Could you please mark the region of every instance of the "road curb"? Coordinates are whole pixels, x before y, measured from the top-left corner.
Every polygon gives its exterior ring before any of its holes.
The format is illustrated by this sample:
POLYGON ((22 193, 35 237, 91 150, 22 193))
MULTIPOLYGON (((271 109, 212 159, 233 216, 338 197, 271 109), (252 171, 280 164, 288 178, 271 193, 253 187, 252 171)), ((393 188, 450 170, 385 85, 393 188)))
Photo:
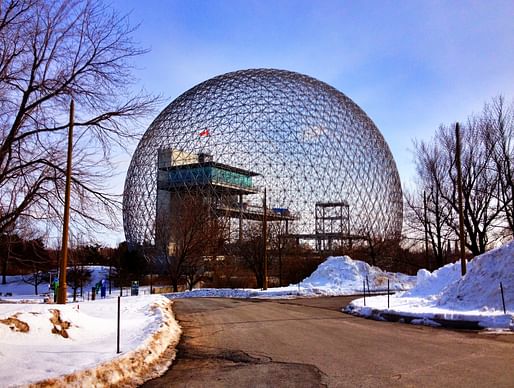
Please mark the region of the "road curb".
POLYGON ((366 313, 362 313, 350 304, 341 309, 344 313, 368 319, 379 321, 395 322, 436 327, 441 327, 450 329, 465 330, 473 330, 477 331, 484 330, 484 327, 480 326, 479 321, 475 320, 451 319, 436 315, 430 316, 430 317, 413 314, 405 314, 375 309, 371 309, 370 313, 366 309, 366 313))

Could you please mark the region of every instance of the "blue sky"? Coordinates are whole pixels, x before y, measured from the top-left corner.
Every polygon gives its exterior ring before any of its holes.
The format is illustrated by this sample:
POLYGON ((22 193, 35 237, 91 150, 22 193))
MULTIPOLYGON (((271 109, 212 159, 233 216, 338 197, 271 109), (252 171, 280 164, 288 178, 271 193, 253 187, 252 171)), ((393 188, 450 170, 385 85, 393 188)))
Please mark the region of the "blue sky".
POLYGON ((113 7, 123 13, 130 12, 131 23, 141 23, 134 35, 137 41, 152 51, 136 60, 138 85, 150 92, 162 95, 168 103, 192 86, 216 75, 245 68, 274 68, 292 70, 312 76, 333 86, 355 101, 373 120, 388 142, 398 167, 403 184, 408 186, 414 174, 412 139, 429 139, 440 124, 463 120, 472 113, 480 111, 484 103, 502 93, 510 102, 514 97, 514 1, 310 1, 260 0, 198 1, 194 0, 168 1, 117 0, 112 2, 113 7))

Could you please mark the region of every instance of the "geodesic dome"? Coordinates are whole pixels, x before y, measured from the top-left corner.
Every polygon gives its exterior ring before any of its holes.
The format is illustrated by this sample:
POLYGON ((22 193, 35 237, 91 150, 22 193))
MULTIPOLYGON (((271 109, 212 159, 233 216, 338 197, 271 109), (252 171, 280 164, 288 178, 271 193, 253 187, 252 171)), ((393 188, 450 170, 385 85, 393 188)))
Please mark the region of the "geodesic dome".
MULTIPOLYGON (((347 234, 386 238, 399 236, 402 226, 402 195, 399 177, 393 157, 382 135, 368 116, 350 99, 332 87, 311 77, 288 71, 268 69, 253 69, 229 73, 212 78, 192 88, 171 102, 156 118, 145 133, 134 154, 126 177, 123 204, 124 228, 128 244, 139 244, 154 240, 155 227, 159 150, 170 150, 191 155, 209 155, 215 162, 256 173, 251 184, 256 188, 267 190, 267 203, 272 207, 286 210, 294 215, 290 232, 298 234, 314 234, 316 204, 344 203, 348 214, 347 234)), ((262 193, 245 196, 247 201, 256 205, 262 202, 262 193)))

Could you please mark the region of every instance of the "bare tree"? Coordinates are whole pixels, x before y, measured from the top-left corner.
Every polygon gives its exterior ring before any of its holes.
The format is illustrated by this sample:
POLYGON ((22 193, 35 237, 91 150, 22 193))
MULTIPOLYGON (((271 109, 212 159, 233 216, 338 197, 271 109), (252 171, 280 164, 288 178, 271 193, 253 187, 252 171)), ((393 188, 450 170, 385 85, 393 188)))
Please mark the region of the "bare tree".
POLYGON ((407 224, 416 234, 421 241, 426 239, 432 253, 427 252, 427 268, 437 268, 445 265, 452 238, 455 239, 454 224, 455 226, 455 213, 453 204, 442 197, 441 186, 437 183, 445 181, 446 170, 441 166, 449 160, 446 154, 438 144, 432 143, 415 143, 416 152, 417 182, 418 190, 405 195, 405 201, 407 205, 407 224), (434 266, 430 261, 430 257, 434 257, 434 266))
POLYGON ((407 205, 407 211, 406 224, 410 226, 410 233, 415 232, 417 240, 425 242, 425 237, 429 249, 426 265, 427 269, 433 269, 441 267, 447 263, 448 253, 451 247, 451 241, 456 238, 453 229, 449 226, 454 223, 453 219, 454 215, 453 208, 437 194, 435 188, 431 187, 429 192, 424 191, 424 195, 419 193, 405 195, 405 201, 407 205))
POLYGON ((6 280, 8 267, 11 262, 12 253, 13 245, 17 239, 17 235, 16 237, 11 231, 10 233, 0 234, 0 270, 2 278, 1 284, 7 284, 6 280))
POLYGON ((69 102, 75 100, 76 109, 72 184, 73 194, 72 208, 77 227, 88 228, 94 225, 110 225, 119 205, 117 197, 109 193, 108 180, 113 170, 111 154, 117 147, 122 147, 136 135, 133 128, 137 126, 137 118, 148 113, 155 103, 155 99, 143 94, 131 95, 130 86, 134 80, 130 74, 130 59, 145 52, 135 45, 131 37, 132 30, 126 17, 121 17, 97 0, 9 0, 0 4, 0 233, 6 230, 22 216, 56 221, 60 218, 63 201, 65 166, 65 142, 67 134, 69 102))
POLYGON ((77 292, 80 288, 81 292, 80 293, 82 297, 84 284, 88 284, 86 283, 91 279, 92 271, 82 265, 75 265, 68 270, 67 275, 67 279, 73 291, 73 301, 77 301, 77 292))
POLYGON ((234 248, 234 252, 233 253, 240 257, 245 266, 254 274, 258 288, 262 288, 264 284, 264 263, 263 250, 262 222, 255 222, 251 223, 248 223, 243 233, 244 237, 234 248))
POLYGON ((28 275, 24 275, 23 278, 24 282, 33 285, 35 294, 38 295, 38 288, 40 284, 48 280, 48 276, 46 273, 49 269, 51 265, 50 258, 48 252, 45 248, 41 239, 30 240, 24 241, 24 254, 23 258, 19 258, 22 266, 27 268, 32 272, 28 275))
POLYGON ((70 246, 69 255, 71 266, 68 267, 67 272, 67 284, 73 291, 73 301, 77 301, 77 292, 80 288, 80 296, 83 297, 83 287, 90 279, 92 274, 91 270, 84 266, 87 262, 87 251, 91 248, 85 245, 81 245, 77 238, 77 244, 74 246, 70 246))
POLYGON ((286 230, 285 223, 281 222, 270 222, 268 226, 268 244, 270 249, 269 256, 271 260, 276 259, 278 262, 278 272, 279 286, 282 286, 283 280, 283 259, 289 247, 288 244, 290 244, 291 240, 288 241, 286 237, 286 230))
POLYGON ((225 221, 213 215, 209 204, 204 201, 203 197, 192 195, 174 203, 171 215, 163 213, 156 215, 156 245, 157 251, 166 266, 174 292, 178 291, 179 282, 184 278, 190 290, 199 281, 204 271, 204 262, 210 258, 215 257, 223 245, 225 232, 225 221))
MULTIPOLYGON (((497 225, 506 205, 500 200, 500 184, 502 172, 497 169, 494 162, 492 149, 483 141, 484 121, 480 116, 472 116, 462 128, 462 158, 463 179, 464 223, 466 235, 466 246, 474 256, 486 251, 491 238, 495 238, 497 225)), ((455 140, 454 125, 443 126, 438 130, 432 142, 421 142, 416 145, 416 155, 417 173, 430 195, 430 201, 436 221, 429 223, 437 229, 431 235, 443 237, 448 233, 442 228, 438 231, 441 220, 449 226, 455 235, 459 237, 459 229, 456 221, 452 214, 458 212, 457 197, 457 188, 455 160, 456 141, 455 140)), ((435 251, 440 252, 445 248, 437 246, 441 240, 437 238, 435 242, 435 251)))
POLYGON ((486 146, 491 152, 494 165, 499 175, 499 197, 498 199, 503 206, 505 220, 509 230, 506 234, 510 236, 514 235, 514 146, 513 142, 514 134, 514 102, 508 105, 501 95, 493 99, 491 103, 485 105, 482 116, 481 131, 481 136, 486 146))

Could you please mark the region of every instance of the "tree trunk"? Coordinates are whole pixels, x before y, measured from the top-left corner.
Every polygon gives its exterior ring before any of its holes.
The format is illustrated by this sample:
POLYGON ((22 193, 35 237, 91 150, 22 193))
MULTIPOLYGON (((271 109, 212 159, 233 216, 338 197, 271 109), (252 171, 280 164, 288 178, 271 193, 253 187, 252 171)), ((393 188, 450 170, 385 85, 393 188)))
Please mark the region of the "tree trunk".
POLYGON ((7 264, 7 258, 3 258, 5 259, 2 262, 2 284, 5 285, 6 283, 7 264))

